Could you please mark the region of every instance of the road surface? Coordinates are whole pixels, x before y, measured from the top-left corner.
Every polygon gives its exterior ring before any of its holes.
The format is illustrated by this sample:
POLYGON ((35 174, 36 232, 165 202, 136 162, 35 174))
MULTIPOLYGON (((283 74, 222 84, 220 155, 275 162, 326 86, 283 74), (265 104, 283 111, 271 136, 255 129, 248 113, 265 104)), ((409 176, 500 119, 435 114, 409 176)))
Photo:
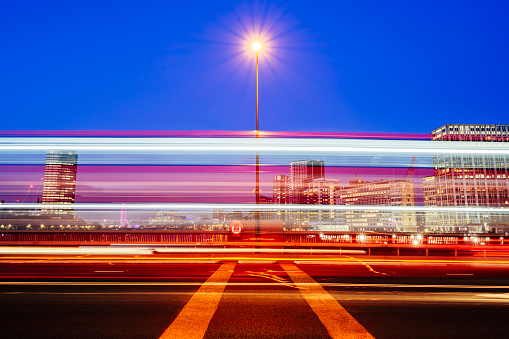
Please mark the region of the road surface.
POLYGON ((0 262, 0 337, 5 338, 185 338, 331 338, 351 337, 368 338, 453 338, 506 337, 509 332, 509 271, 506 264, 428 261, 424 262, 368 262, 358 259, 349 263, 294 261, 227 261, 212 263, 129 263, 118 261, 73 263, 44 261, 0 262))

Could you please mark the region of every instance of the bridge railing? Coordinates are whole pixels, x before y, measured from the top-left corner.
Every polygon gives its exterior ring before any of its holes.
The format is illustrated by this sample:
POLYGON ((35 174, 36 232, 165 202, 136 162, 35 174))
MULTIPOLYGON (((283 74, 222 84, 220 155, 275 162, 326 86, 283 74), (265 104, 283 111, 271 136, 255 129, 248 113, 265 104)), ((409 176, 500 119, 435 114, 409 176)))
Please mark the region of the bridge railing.
POLYGON ((445 247, 458 246, 481 246, 485 247, 504 246, 509 246, 509 237, 491 235, 487 234, 479 235, 445 234, 440 235, 416 234, 399 234, 380 233, 316 232, 286 231, 278 234, 272 233, 235 237, 227 231, 142 231, 117 230, 113 231, 0 231, 0 245, 91 245, 124 244, 213 244, 233 245, 253 241, 283 246, 301 245, 342 246, 355 246, 360 247, 373 246, 402 247, 415 246, 445 247))

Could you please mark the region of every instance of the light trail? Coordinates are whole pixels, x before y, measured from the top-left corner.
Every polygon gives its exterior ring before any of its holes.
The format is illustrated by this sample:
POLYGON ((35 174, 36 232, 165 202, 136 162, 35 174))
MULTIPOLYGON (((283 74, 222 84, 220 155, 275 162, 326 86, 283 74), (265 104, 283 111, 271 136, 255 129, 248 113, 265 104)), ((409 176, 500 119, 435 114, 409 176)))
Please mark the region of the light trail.
MULTIPOLYGON (((201 286, 203 282, 162 282, 142 281, 138 282, 118 281, 35 281, 0 281, 0 286, 201 286)), ((447 284, 417 284, 363 283, 320 283, 320 285, 326 287, 355 288, 361 287, 368 288, 414 289, 419 288, 442 289, 447 288, 465 290, 473 289, 484 290, 490 290, 494 289, 501 290, 509 290, 509 286, 505 285, 469 285, 447 284)), ((243 283, 228 282, 228 286, 284 286, 288 283, 280 282, 276 282, 272 283, 268 282, 259 283, 253 282, 241 282, 243 283)), ((171 294, 191 293, 189 292, 133 292, 136 293, 151 293, 171 294)), ((306 287, 306 282, 301 284, 306 287)), ((492 294, 498 297, 500 294, 492 294)), ((509 297, 509 295, 501 294, 504 296, 509 297)), ((53 292, 56 293, 66 293, 64 292, 53 292)), ((209 283, 213 285, 218 283, 209 283)))
POLYGON ((52 247, 48 248, 40 247, 0 247, 0 255, 25 254, 56 255, 60 254, 73 255, 86 255, 97 254, 101 255, 105 254, 128 255, 149 255, 153 254, 153 249, 124 248, 104 248, 84 247, 80 248, 52 247))
POLYGON ((190 152, 244 152, 249 153, 256 151, 267 153, 294 153, 298 154, 319 153, 371 153, 408 154, 426 154, 431 156, 437 153, 441 154, 502 155, 509 155, 509 147, 501 143, 461 143, 450 141, 395 140, 333 139, 260 138, 258 144, 255 139, 243 138, 0 138, 0 151, 45 151, 49 149, 56 150, 95 151, 94 152, 102 151, 110 153, 114 151, 157 151, 190 152))
POLYGON ((284 254, 334 254, 338 255, 347 254, 365 254, 365 250, 347 250, 341 249, 337 250, 331 249, 284 249, 262 248, 197 248, 185 247, 167 248, 163 249, 159 248, 150 248, 112 247, 106 247, 100 248, 89 246, 77 248, 52 248, 22 247, 0 247, 0 255, 19 254, 39 254, 43 255, 54 254, 83 255, 87 254, 132 255, 170 254, 179 254, 188 253, 193 254, 198 253, 225 254, 229 253, 234 254, 241 254, 257 252, 257 253, 284 254))
POLYGON ((214 264, 223 261, 227 262, 249 260, 251 263, 257 261, 261 263, 270 261, 281 262, 290 262, 300 265, 348 265, 363 266, 366 264, 373 265, 396 266, 445 266, 449 264, 457 264, 463 267, 473 266, 494 267, 503 267, 509 265, 509 260, 494 260, 477 258, 468 260, 438 259, 434 258, 426 259, 393 259, 375 258, 364 256, 359 258, 362 262, 358 260, 347 257, 307 257, 303 258, 287 256, 271 257, 245 256, 230 256, 172 257, 155 256, 139 257, 101 256, 87 257, 59 256, 1 256, 0 262, 15 261, 22 261, 29 262, 34 261, 60 263, 67 263, 71 261, 85 263, 104 263, 105 261, 111 263, 131 263, 136 264, 141 263, 172 262, 178 264, 201 263, 210 263, 214 264))
POLYGON ((227 230, 233 212, 249 213, 253 217, 265 213, 264 217, 292 222, 283 226, 293 230, 371 230, 393 232, 433 232, 453 228, 456 233, 487 232, 503 233, 498 224, 504 224, 509 214, 509 203, 507 199, 507 160, 509 156, 509 142, 476 142, 438 141, 368 136, 364 138, 301 136, 297 133, 274 137, 278 133, 265 132, 257 139, 252 131, 238 134, 251 137, 227 137, 228 133, 216 132, 200 138, 197 133, 183 133, 173 137, 155 137, 142 133, 140 138, 119 132, 120 137, 104 137, 68 132, 72 136, 26 137, 0 137, 0 192, 8 203, 0 204, 1 230, 65 229, 66 221, 50 220, 44 216, 53 210, 69 209, 69 214, 75 213, 76 222, 67 222, 68 229, 100 227, 120 227, 116 213, 126 209, 126 217, 141 228, 156 227, 178 228, 184 224, 188 227, 227 230), (77 176, 74 182, 75 204, 53 204, 19 203, 25 199, 36 202, 39 193, 26 193, 20 188, 29 180, 42 177, 46 170, 45 151, 68 150, 78 154, 77 176), (456 206, 449 201, 433 200, 431 178, 439 172, 453 169, 451 175, 461 181, 469 180, 455 195, 471 197, 474 191, 478 193, 475 202, 468 199, 456 206), (297 200, 290 179, 297 174, 289 171, 288 164, 300 159, 322 159, 324 171, 320 179, 300 186, 297 200), (278 202, 282 204, 253 204, 254 155, 257 151, 260 155, 260 183, 264 202, 278 202), (441 170, 436 155, 461 159, 462 165, 441 170), (504 169, 481 174, 477 172, 478 160, 485 166, 504 169), (288 178, 277 188, 273 179, 277 174, 288 178), (448 215, 459 221, 449 228, 444 220, 448 215), (375 205, 366 205, 371 191, 375 205), (444 204, 449 206, 418 206, 427 204, 434 205, 444 204), (430 226, 420 223, 423 217, 430 226), (298 218, 293 211, 303 212, 298 218), (362 216, 371 212, 379 215, 362 216), (366 191, 357 192, 356 186, 366 191), (292 202, 309 202, 301 205, 292 202), (224 216, 214 217, 214 212, 224 216), (487 180, 489 185, 480 185, 487 180))
POLYGON ((32 209, 36 210, 42 208, 55 209, 70 208, 81 211, 118 211, 122 209, 133 211, 179 210, 180 211, 202 211, 209 212, 214 209, 252 211, 253 210, 263 210, 280 211, 293 210, 316 211, 381 211, 394 212, 399 211, 403 212, 408 211, 431 212, 475 212, 486 213, 509 214, 509 208, 501 207, 449 207, 427 206, 393 206, 371 205, 310 205, 288 204, 283 205, 269 204, 247 204, 209 203, 132 203, 124 205, 119 203, 77 203, 72 205, 56 204, 39 204, 31 203, 27 204, 15 203, 5 203, 0 205, 0 210, 32 209))

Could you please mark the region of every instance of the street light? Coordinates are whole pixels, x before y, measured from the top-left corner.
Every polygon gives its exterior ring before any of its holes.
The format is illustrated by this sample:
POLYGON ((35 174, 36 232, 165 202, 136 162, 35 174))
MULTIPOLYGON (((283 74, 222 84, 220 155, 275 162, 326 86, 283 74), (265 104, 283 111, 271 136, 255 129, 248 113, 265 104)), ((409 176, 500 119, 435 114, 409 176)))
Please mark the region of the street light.
POLYGON ((256 41, 254 43, 253 41, 252 48, 252 49, 256 51, 260 50, 261 46, 260 42, 256 41))
MULTIPOLYGON (((253 42, 251 47, 255 51, 256 55, 256 137, 258 140, 259 134, 259 99, 258 82, 259 84, 258 77, 258 52, 261 48, 260 42, 257 41, 253 42)), ((258 205, 260 202, 259 174, 259 154, 257 148, 256 155, 256 163, 255 174, 256 178, 255 195, 255 203, 258 205)), ((259 208, 255 214, 255 238, 258 238, 260 231, 260 224, 259 219, 260 221, 259 208)), ((256 145, 258 147, 258 141, 256 145)))
POLYGON ((256 41, 252 43, 252 49, 255 51, 256 55, 256 136, 258 139, 259 125, 259 118, 258 120, 259 114, 259 99, 258 82, 259 84, 258 77, 258 52, 261 48, 261 46, 260 42, 256 41))

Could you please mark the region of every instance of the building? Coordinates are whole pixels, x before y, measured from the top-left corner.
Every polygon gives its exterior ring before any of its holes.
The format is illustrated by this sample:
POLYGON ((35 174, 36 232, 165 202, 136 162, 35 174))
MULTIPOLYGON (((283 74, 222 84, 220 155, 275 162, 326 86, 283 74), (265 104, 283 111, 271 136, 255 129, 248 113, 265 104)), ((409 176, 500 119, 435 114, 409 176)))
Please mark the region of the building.
POLYGON ((336 201, 337 195, 338 190, 341 186, 337 179, 319 178, 307 183, 306 187, 303 192, 304 199, 304 203, 307 204, 334 205, 336 201))
POLYGON ((294 161, 289 163, 290 181, 291 189, 297 189, 302 188, 305 184, 310 182, 316 179, 324 178, 324 161, 316 160, 301 160, 299 161, 294 161))
POLYGON ((509 125, 483 124, 445 124, 431 132, 431 139, 435 141, 467 141, 490 142, 509 142, 509 125))
POLYGON ((435 177, 433 176, 423 177, 423 193, 424 205, 427 206, 436 206, 436 199, 437 195, 435 187, 435 177))
MULTIPOLYGON (((324 161, 316 160, 300 160, 289 163, 289 176, 281 174, 274 176, 273 183, 273 194, 272 203, 277 205, 294 204, 305 204, 309 203, 309 199, 304 192, 309 189, 309 184, 318 179, 324 180, 324 161)), ((296 228, 301 229, 307 222, 307 213, 299 210, 289 209, 283 209, 279 207, 272 214, 272 218, 276 220, 286 220, 286 226, 292 229, 296 228)))
POLYGON ((290 186, 290 180, 288 176, 282 174, 274 175, 273 182, 273 203, 279 205, 288 203, 288 197, 290 186))
MULTIPOLYGON (((355 179, 350 181, 350 185, 340 189, 338 194, 339 196, 337 203, 344 205, 379 206, 389 206, 404 207, 415 206, 414 185, 412 181, 403 179, 389 180, 384 179, 372 182, 365 182, 361 179, 355 179)), ((415 232, 417 229, 416 212, 411 210, 399 210, 389 211, 382 209, 378 210, 346 210, 344 214, 344 221, 351 231, 392 231, 415 232)))
MULTIPOLYGON (((423 198, 424 206, 428 207, 432 207, 437 205, 436 199, 437 197, 437 193, 435 185, 435 177, 433 176, 423 177, 423 184, 422 182, 423 190, 423 198)), ((432 231, 434 228, 429 226, 434 225, 438 225, 438 216, 437 212, 431 210, 425 211, 424 219, 424 223, 422 226, 422 230, 426 232, 432 231)))
MULTIPOLYGON (((273 204, 280 205, 284 205, 290 203, 290 196, 289 198, 290 190, 290 180, 288 176, 282 174, 278 174, 273 177, 273 204)), ((286 220, 287 212, 279 206, 275 212, 274 210, 273 216, 274 220, 286 220)))
POLYGON ((324 178, 324 161, 316 160, 301 160, 290 162, 289 167, 289 184, 290 190, 287 198, 291 204, 305 204, 303 192, 307 188, 307 184, 317 179, 324 178))
POLYGON ((161 210, 156 212, 156 217, 149 217, 149 226, 154 227, 154 226, 163 227, 177 227, 184 223, 187 217, 183 216, 179 216, 177 211, 163 211, 161 210))
MULTIPOLYGON (((509 160, 506 155, 480 154, 465 154, 457 152, 459 154, 435 154, 433 158, 434 174, 433 179, 425 178, 424 184, 428 186, 424 201, 427 206, 450 207, 489 207, 496 208, 493 213, 486 213, 461 210, 437 213, 431 212, 426 213, 426 227, 429 231, 452 232, 481 232, 492 231, 502 225, 509 225, 508 215, 497 214, 496 209, 509 208, 509 160)), ((507 149, 509 140, 509 125, 471 124, 460 125, 446 124, 432 131, 431 138, 434 142, 458 142, 465 148, 474 148, 485 143, 490 143, 494 146, 507 149)))
MULTIPOLYGON (((341 185, 337 179, 332 179, 320 178, 307 183, 307 188, 303 191, 304 203, 312 205, 335 205, 338 198, 338 195, 341 185)), ((342 214, 330 209, 319 210, 306 211, 306 218, 309 225, 313 225, 318 229, 322 230, 325 228, 332 228, 329 226, 344 226, 342 214)))
MULTIPOLYGON (((76 178, 77 170, 77 165, 78 155, 73 151, 47 151, 46 158, 43 189, 42 204, 50 204, 73 205, 75 201, 76 178)), ((61 208, 43 208, 42 213, 48 215, 53 218, 57 218, 76 219, 73 207, 62 206, 61 208)))

